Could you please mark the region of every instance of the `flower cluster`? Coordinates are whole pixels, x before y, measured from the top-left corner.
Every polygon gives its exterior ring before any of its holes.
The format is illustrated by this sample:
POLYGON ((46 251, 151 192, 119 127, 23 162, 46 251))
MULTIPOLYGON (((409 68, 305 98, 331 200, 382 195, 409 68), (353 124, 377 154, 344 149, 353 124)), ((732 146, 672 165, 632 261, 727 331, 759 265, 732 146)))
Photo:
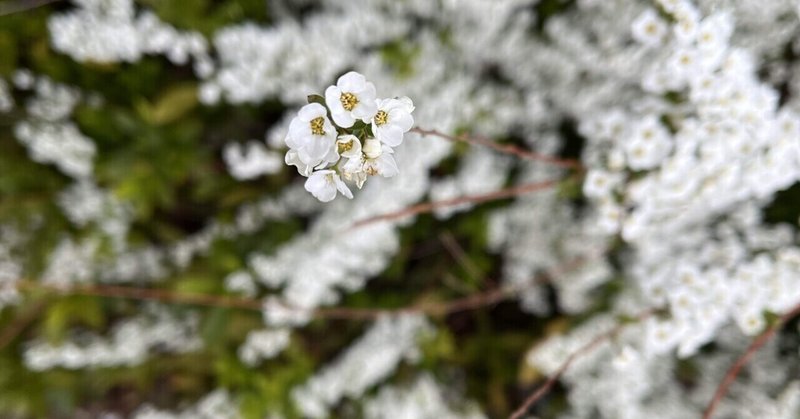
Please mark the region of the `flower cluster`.
POLYGON ((408 97, 384 99, 377 99, 375 86, 359 73, 349 72, 339 78, 336 85, 327 88, 324 97, 313 95, 309 97, 309 104, 302 107, 295 118, 291 121, 285 141, 289 149, 285 157, 286 163, 297 167, 299 173, 309 178, 305 183, 305 189, 322 202, 328 202, 334 199, 338 192, 352 200, 353 194, 343 180, 352 181, 360 190, 368 176, 394 177, 399 171, 393 155, 393 148, 401 144, 405 133, 410 130, 414 122, 411 114, 415 107, 408 97))
POLYGON ((365 394, 371 387, 387 378, 404 361, 414 364, 420 361, 422 355, 416 342, 434 338, 435 330, 424 316, 414 315, 386 316, 378 318, 366 333, 351 345, 347 350, 305 382, 291 391, 291 395, 303 417, 312 418, 327 418, 329 409, 339 403, 345 398, 358 398, 365 394))
POLYGON ((63 53, 80 62, 98 62, 102 63, 137 62, 148 54, 162 54, 175 65, 184 65, 192 61, 195 74, 202 79, 209 76, 214 72, 214 64, 208 52, 208 42, 200 33, 180 31, 164 22, 152 11, 137 12, 133 0, 72 0, 77 7, 66 12, 53 15, 48 21, 54 50, 63 53))

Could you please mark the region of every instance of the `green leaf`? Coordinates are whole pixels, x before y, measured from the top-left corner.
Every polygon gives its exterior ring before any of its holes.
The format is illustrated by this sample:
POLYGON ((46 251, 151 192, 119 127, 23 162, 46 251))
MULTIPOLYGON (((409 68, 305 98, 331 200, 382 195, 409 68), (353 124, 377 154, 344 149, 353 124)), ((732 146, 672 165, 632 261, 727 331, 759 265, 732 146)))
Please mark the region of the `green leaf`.
POLYGON ((144 99, 137 101, 135 105, 141 117, 147 122, 152 125, 164 125, 176 121, 186 115, 198 105, 197 90, 197 86, 193 83, 186 83, 177 85, 171 88, 158 98, 155 103, 151 105, 144 99))
POLYGON ((93 328, 98 328, 102 327, 105 321, 105 316, 97 298, 91 297, 70 297, 53 302, 48 308, 44 317, 44 333, 48 340, 52 342, 57 342, 63 339, 69 325, 76 323, 84 324, 93 328))
POLYGON ((320 95, 317 94, 307 95, 307 100, 309 104, 314 103, 318 103, 326 107, 326 103, 324 97, 320 95))

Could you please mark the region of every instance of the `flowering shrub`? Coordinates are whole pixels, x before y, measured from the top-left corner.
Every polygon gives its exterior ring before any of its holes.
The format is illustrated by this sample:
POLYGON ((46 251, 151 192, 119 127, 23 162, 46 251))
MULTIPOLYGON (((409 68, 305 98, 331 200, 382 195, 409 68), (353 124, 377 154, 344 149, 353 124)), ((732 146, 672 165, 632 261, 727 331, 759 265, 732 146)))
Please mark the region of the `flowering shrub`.
POLYGON ((279 418, 765 418, 800 418, 798 370, 800 146, 800 6, 791 0, 218 0, 64 0, 56 2, 0 1, 0 417, 279 418))

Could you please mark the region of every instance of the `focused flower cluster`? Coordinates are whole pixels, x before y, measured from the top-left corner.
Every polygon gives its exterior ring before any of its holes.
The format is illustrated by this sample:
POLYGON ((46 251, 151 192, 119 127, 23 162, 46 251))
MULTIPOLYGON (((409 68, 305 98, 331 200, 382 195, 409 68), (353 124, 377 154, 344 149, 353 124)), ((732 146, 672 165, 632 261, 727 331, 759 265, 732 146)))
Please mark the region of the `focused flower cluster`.
POLYGON ((375 86, 359 73, 349 72, 339 78, 336 85, 326 88, 324 99, 320 96, 310 96, 308 105, 303 106, 289 125, 289 131, 285 139, 286 145, 290 148, 285 157, 286 164, 296 166, 299 174, 308 177, 304 188, 323 203, 334 199, 338 192, 350 199, 354 196, 343 180, 353 182, 360 190, 369 176, 393 177, 399 173, 393 154, 395 148, 402 143, 404 134, 412 128, 414 121, 411 115, 414 109, 413 102, 408 97, 384 99, 377 99, 375 86))

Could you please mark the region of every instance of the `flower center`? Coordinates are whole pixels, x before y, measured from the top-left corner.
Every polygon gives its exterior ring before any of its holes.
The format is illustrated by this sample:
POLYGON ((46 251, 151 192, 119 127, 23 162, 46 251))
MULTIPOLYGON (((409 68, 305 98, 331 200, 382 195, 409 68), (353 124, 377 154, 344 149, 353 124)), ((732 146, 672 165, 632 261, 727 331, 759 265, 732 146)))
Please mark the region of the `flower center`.
POLYGON ((315 118, 310 121, 311 133, 315 135, 324 135, 324 118, 322 117, 319 117, 315 118))
POLYGON ((359 102, 358 98, 353 94, 349 92, 344 92, 340 97, 340 101, 343 107, 347 111, 352 111, 359 102))
POLYGON ((375 122, 377 126, 385 125, 388 121, 388 115, 385 111, 381 110, 379 110, 375 116, 375 122))
POLYGON ((350 141, 346 142, 342 142, 338 143, 338 150, 340 154, 349 151, 353 148, 353 141, 350 141))

